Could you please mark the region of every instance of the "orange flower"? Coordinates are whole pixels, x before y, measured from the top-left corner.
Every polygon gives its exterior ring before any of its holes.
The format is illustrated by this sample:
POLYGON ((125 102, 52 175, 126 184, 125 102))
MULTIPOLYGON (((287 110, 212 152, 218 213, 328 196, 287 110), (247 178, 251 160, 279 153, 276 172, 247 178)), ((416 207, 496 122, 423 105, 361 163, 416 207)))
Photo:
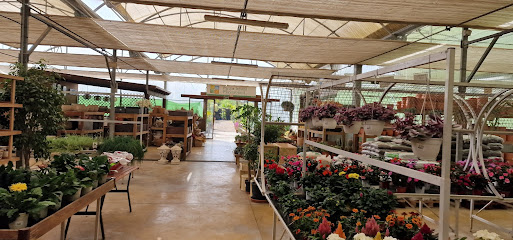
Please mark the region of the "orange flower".
POLYGON ((298 228, 295 233, 298 234, 301 232, 300 228, 299 230, 298 228))
POLYGON ((420 226, 421 222, 419 218, 412 218, 412 223, 413 223, 418 226, 420 226))
POLYGON ((311 217, 311 214, 309 213, 305 215, 307 216, 305 217, 311 217))
POLYGON ((411 224, 406 224, 406 226, 408 229, 412 229, 413 227, 413 225, 411 224))
POLYGON ((319 219, 318 218, 314 218, 313 221, 315 222, 319 222, 319 219))
POLYGON ((302 210, 302 208, 300 208, 296 210, 298 211, 296 212, 301 212, 302 210))
POLYGON ((389 222, 389 226, 392 227, 395 225, 395 220, 394 222, 393 220, 389 222))
POLYGON ((387 223, 388 222, 392 220, 393 218, 393 216, 392 215, 388 215, 386 218, 387 223))
POLYGON ((373 216, 376 220, 380 220, 381 219, 380 216, 376 215, 373 215, 373 216))
POLYGON ((290 214, 288 215, 292 217, 296 215, 294 213, 290 213, 290 214))
POLYGON ((312 229, 311 232, 312 236, 313 235, 317 234, 317 230, 316 229, 312 229))
POLYGON ((353 212, 356 213, 358 212, 358 209, 352 209, 353 212))
POLYGON ((362 225, 361 222, 358 221, 356 224, 357 226, 361 226, 362 225))
POLYGON ((404 221, 404 216, 398 216, 397 219, 399 221, 404 221))
POLYGON ((363 213, 367 213, 367 211, 365 210, 359 210, 363 213))
POLYGON ((298 216, 296 216, 292 219, 295 221, 299 220, 301 218, 298 216))

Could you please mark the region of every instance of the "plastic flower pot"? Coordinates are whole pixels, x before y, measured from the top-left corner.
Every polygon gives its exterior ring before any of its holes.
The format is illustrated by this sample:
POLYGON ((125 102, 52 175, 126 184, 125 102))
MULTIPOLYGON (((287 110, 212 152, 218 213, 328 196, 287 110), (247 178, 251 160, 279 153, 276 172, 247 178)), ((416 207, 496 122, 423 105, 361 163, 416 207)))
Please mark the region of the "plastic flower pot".
POLYGON ((99 183, 99 185, 104 184, 106 182, 107 182, 108 175, 107 174, 103 174, 105 175, 100 176, 98 181, 99 183))
POLYGON ((250 189, 249 180, 245 180, 245 190, 248 194, 250 191, 250 189))
POLYGON ((58 200, 54 203, 56 204, 52 206, 49 206, 49 209, 55 211, 59 210, 61 208, 62 204, 63 196, 61 192, 58 196, 58 200))
POLYGON ((20 213, 18 217, 15 220, 8 224, 9 228, 12 229, 21 229, 27 227, 28 221, 28 217, 30 216, 26 213, 20 213))
POLYGON ((343 130, 345 133, 352 134, 357 134, 359 133, 362 126, 362 121, 354 121, 352 125, 351 126, 343 125, 343 130))
POLYGON ((251 198, 254 200, 256 200, 261 201, 266 199, 265 196, 263 196, 260 190, 255 182, 252 182, 252 194, 251 198))
POLYGON ((385 124, 385 122, 384 121, 376 120, 368 120, 363 123, 363 127, 366 135, 379 136, 380 136, 383 131, 385 124))
POLYGON ((396 186, 396 193, 406 193, 407 191, 407 187, 404 187, 396 186))
POLYGON ((39 211, 36 215, 36 216, 31 217, 37 220, 42 219, 48 216, 48 213, 49 207, 45 207, 39 211))
POLYGON ((81 190, 81 196, 83 196, 87 194, 92 191, 93 186, 89 186, 87 187, 83 187, 81 190))
POLYGON ((335 129, 337 126, 337 121, 333 118, 323 118, 322 121, 324 130, 325 129, 335 129))
POLYGON ((425 186, 420 187, 416 186, 415 189, 415 193, 420 194, 424 194, 426 189, 425 186))
POLYGON ((442 140, 441 138, 431 138, 423 141, 412 140, 412 149, 415 156, 422 160, 429 161, 436 161, 438 155, 440 151, 442 140))
POLYGON ((317 117, 313 117, 312 120, 312 125, 315 127, 323 127, 323 121, 317 117))
POLYGON ((92 183, 92 188, 94 189, 98 187, 99 183, 99 181, 98 180, 94 180, 92 183))
POLYGON ((80 198, 81 194, 81 192, 82 188, 77 188, 77 191, 72 195, 68 195, 64 196, 64 201, 68 203, 70 203, 80 198))

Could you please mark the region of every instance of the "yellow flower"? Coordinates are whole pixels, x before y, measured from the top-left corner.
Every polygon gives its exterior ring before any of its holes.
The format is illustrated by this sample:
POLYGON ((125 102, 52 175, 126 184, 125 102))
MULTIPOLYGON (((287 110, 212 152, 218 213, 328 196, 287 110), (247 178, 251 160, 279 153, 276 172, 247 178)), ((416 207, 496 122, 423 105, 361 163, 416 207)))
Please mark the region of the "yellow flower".
POLYGON ((360 175, 356 173, 352 173, 348 175, 348 178, 352 178, 357 179, 361 176, 360 175))
POLYGON ((9 186, 9 190, 12 192, 21 192, 27 190, 27 186, 26 183, 16 183, 9 186))
POLYGON ((341 171, 340 173, 339 171, 339 176, 345 175, 347 173, 343 171, 341 171))

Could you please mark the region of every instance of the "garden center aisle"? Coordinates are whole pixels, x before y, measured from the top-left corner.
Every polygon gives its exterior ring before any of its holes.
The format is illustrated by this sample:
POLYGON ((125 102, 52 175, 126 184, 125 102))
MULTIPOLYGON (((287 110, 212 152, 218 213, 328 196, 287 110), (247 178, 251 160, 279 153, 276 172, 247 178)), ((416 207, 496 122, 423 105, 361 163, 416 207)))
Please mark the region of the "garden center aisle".
POLYGON ((235 161, 234 157, 233 152, 236 146, 234 143, 236 132, 232 121, 228 120, 216 120, 214 126, 214 135, 213 139, 208 139, 205 143, 205 147, 193 147, 191 154, 187 158, 187 160, 194 161, 206 161, 233 162, 235 161))

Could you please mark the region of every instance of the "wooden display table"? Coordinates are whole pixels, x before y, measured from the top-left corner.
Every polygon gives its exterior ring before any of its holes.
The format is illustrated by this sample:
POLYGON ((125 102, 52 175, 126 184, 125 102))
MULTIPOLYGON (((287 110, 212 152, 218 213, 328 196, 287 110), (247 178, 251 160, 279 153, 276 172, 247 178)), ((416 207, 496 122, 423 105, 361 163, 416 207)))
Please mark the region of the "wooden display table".
MULTIPOLYGON (((83 126, 85 122, 79 120, 78 124, 78 128, 74 130, 73 129, 69 130, 58 130, 57 132, 57 136, 60 136, 64 134, 83 135, 92 134, 96 134, 103 135, 104 129, 103 124, 99 127, 94 128, 94 122, 92 129, 87 129, 83 126)), ((104 118, 105 112, 87 112, 69 111, 65 111, 64 114, 65 116, 70 118, 71 119, 90 119, 99 120, 100 122, 104 120, 104 118)))

